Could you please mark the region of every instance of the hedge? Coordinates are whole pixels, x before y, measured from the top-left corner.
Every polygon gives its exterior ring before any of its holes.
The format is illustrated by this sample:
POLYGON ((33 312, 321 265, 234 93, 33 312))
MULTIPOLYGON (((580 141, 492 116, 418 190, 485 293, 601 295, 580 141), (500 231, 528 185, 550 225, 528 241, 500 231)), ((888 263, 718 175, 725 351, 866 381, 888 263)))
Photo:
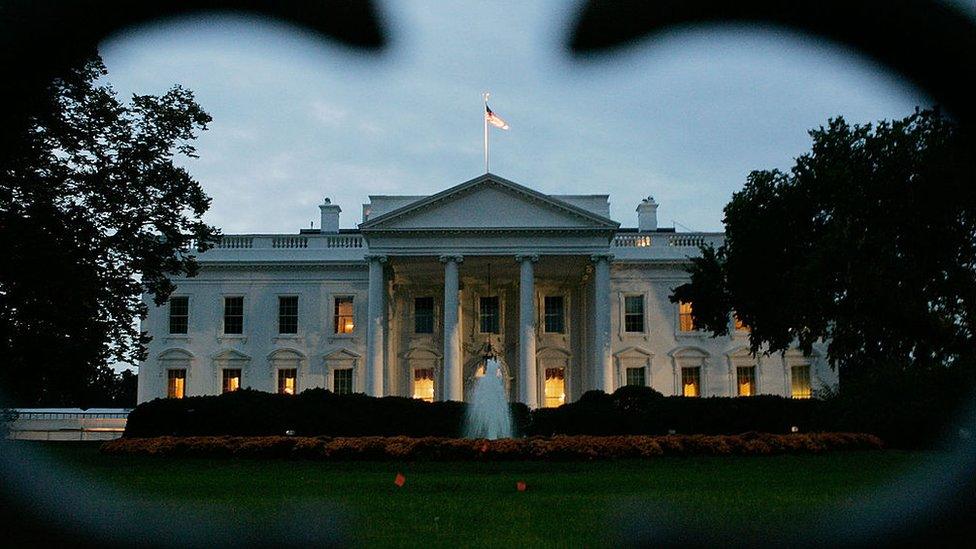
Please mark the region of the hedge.
POLYGON ((234 457, 307 459, 333 461, 367 460, 454 461, 518 461, 531 460, 554 461, 638 458, 665 456, 690 456, 769 455, 791 453, 819 453, 829 451, 873 450, 883 448, 880 439, 871 435, 850 433, 820 433, 780 435, 765 433, 746 433, 739 435, 594 436, 534 437, 494 440, 435 437, 301 437, 295 436, 233 437, 229 436, 122 438, 105 443, 100 449, 105 454, 223 458, 234 457))
MULTIPOLYGON (((690 398, 666 397, 647 387, 622 387, 610 395, 597 391, 586 392, 578 401, 551 409, 530 410, 522 404, 511 404, 517 436, 590 435, 646 435, 693 434, 732 435, 751 431, 783 434, 792 432, 794 427, 800 432, 860 432, 878 435, 889 447, 921 447, 950 434, 959 426, 947 422, 953 412, 950 402, 922 392, 894 394, 888 391, 868 391, 868 396, 843 395, 825 399, 792 399, 775 396, 690 398)), ((299 436, 364 436, 461 437, 466 404, 457 402, 428 402, 402 397, 369 397, 361 394, 337 395, 323 389, 311 389, 294 396, 242 390, 222 395, 156 400, 138 405, 129 416, 124 437, 227 435, 250 436, 271 436, 293 433, 299 436)))

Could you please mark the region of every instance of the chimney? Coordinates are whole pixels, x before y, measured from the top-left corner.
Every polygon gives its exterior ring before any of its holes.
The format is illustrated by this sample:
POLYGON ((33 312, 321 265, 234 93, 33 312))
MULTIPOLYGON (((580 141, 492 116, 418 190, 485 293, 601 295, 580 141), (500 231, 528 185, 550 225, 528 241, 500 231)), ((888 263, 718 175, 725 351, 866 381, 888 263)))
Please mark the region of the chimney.
POLYGON ((657 211, 658 205, 651 196, 649 196, 641 201, 636 210, 638 214, 638 232, 652 232, 656 231, 658 227, 657 218, 657 211))
POLYGON ((342 209, 337 205, 332 205, 330 198, 325 198, 324 203, 319 206, 321 213, 320 233, 328 233, 337 234, 339 231, 339 215, 342 209))

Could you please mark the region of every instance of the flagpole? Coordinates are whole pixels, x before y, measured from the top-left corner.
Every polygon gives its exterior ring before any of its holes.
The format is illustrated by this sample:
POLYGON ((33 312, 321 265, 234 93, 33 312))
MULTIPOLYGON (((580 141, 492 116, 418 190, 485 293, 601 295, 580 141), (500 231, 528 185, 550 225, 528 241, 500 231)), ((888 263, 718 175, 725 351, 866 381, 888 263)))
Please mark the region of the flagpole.
POLYGON ((484 152, 485 170, 486 174, 489 173, 489 141, 487 109, 487 101, 490 94, 487 91, 483 93, 483 97, 485 104, 485 108, 482 113, 482 116, 484 124, 484 152))

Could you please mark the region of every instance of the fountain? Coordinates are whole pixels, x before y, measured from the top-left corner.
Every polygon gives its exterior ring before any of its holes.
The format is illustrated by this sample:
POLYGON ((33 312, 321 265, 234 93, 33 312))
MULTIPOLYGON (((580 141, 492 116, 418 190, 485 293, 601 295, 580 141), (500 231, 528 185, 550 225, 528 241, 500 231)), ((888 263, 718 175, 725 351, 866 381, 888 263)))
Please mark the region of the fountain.
POLYGON ((484 375, 476 379, 467 413, 465 425, 465 436, 469 438, 476 438, 495 439, 512 437, 512 421, 510 409, 497 358, 490 357, 486 359, 484 375))

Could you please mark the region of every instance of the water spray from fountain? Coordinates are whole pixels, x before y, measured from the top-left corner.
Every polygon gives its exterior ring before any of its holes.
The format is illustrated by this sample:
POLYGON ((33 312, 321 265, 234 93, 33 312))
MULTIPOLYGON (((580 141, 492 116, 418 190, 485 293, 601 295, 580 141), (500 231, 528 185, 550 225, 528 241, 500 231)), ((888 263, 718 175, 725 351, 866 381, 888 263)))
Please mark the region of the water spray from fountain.
POLYGON ((492 357, 486 358, 484 375, 476 379, 467 413, 465 428, 465 436, 469 438, 483 438, 488 439, 511 438, 513 433, 511 413, 498 360, 492 357))

